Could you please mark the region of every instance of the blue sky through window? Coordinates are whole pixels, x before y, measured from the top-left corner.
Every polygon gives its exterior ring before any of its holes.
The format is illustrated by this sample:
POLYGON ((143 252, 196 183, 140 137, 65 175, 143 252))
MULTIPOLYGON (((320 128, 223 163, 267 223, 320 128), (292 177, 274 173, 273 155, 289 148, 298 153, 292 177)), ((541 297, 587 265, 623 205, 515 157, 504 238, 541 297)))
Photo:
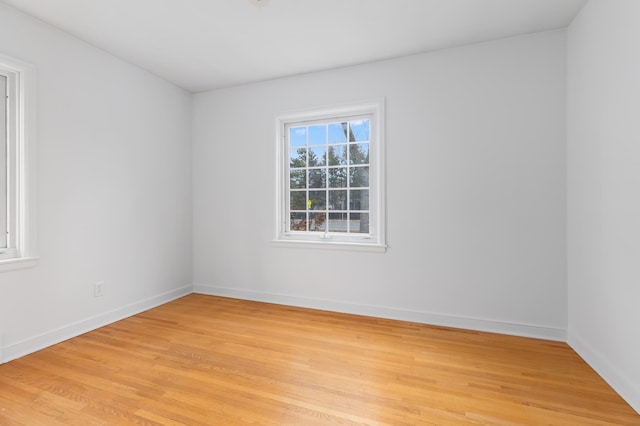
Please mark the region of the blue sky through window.
POLYGON ((309 145, 324 145, 326 142, 326 125, 318 125, 314 126, 309 126, 309 145))
POLYGON ((290 143, 291 147, 302 147, 306 145, 306 127, 298 127, 290 129, 290 143))
POLYGON ((329 137, 328 142, 331 144, 339 143, 343 143, 347 141, 347 137, 344 129, 341 123, 333 123, 328 125, 329 133, 329 137))
POLYGON ((351 121, 350 124, 351 133, 352 133, 356 141, 369 141, 370 131, 369 120, 360 120, 358 121, 351 121))

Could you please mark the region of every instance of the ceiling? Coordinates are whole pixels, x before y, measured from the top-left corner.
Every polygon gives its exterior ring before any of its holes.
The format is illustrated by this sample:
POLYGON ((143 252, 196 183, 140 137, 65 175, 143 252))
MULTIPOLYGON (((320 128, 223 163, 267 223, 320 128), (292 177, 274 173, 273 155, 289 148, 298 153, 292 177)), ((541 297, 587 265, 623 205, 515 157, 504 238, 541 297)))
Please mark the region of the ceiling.
POLYGON ((263 80, 368 62, 494 39, 566 27, 587 0, 263 0, 2 0, 89 43, 166 79, 192 92, 196 92, 263 80))

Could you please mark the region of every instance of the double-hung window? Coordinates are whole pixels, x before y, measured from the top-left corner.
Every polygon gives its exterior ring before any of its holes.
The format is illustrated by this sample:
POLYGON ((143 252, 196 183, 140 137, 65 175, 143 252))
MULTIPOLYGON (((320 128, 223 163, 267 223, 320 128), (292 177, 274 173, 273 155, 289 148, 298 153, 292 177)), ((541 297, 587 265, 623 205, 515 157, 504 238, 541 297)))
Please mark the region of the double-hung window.
POLYGON ((35 238, 33 202, 35 181, 33 160, 35 156, 33 143, 34 115, 34 71, 32 66, 12 58, 0 55, 0 271, 35 265, 35 238))
POLYGON ((278 178, 277 243, 294 244, 319 247, 363 249, 373 251, 385 251, 384 236, 383 101, 320 110, 283 116, 278 119, 278 178))

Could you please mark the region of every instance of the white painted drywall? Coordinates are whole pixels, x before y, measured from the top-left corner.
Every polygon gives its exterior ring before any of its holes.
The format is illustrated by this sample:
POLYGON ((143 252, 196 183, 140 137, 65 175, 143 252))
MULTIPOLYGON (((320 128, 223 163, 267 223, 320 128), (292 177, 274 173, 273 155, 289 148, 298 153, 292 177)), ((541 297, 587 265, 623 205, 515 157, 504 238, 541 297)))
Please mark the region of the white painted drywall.
POLYGON ((6 360, 191 290, 191 95, 163 80, 0 3, 0 52, 35 65, 37 74, 38 228, 40 262, 36 268, 0 273, 0 334, 6 360), (92 284, 104 280, 104 297, 94 298, 92 284))
POLYGON ((194 190, 194 279, 196 291, 379 315, 564 339, 567 322, 566 259, 565 79, 566 75, 565 32, 559 31, 501 40, 376 63, 202 93, 195 96, 193 146, 194 190), (387 195, 387 254, 272 247, 274 234, 275 119, 284 112, 386 97, 387 195))
POLYGON ((591 0, 572 23, 568 32, 568 234, 569 342, 636 410, 640 410, 640 232, 640 2, 633 0, 591 0))

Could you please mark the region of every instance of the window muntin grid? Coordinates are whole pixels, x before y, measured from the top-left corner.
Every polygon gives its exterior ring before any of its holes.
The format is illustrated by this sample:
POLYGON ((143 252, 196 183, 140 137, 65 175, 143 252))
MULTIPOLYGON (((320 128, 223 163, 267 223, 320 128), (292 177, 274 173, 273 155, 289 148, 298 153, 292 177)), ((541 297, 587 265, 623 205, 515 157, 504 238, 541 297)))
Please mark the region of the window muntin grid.
POLYGON ((295 233, 314 233, 363 234, 370 235, 370 193, 371 189, 369 176, 372 115, 348 117, 331 120, 292 123, 285 126, 286 144, 288 152, 288 196, 286 202, 289 219, 285 231, 295 233))

